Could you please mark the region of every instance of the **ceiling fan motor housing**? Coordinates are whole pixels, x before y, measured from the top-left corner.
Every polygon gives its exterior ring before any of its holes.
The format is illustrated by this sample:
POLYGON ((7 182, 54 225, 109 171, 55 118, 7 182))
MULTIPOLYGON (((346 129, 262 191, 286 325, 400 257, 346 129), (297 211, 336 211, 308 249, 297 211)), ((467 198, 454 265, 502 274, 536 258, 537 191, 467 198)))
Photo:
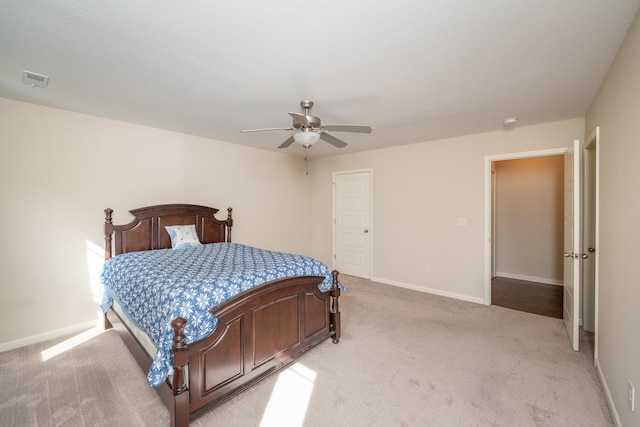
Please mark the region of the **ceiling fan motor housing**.
POLYGON ((304 110, 304 114, 307 123, 301 123, 297 122, 294 117, 293 124, 294 128, 299 129, 311 128, 312 129, 319 129, 321 126, 321 121, 319 117, 310 115, 309 111, 314 105, 313 101, 309 100, 302 100, 300 103, 301 108, 304 110))
POLYGON ((297 121, 294 118, 293 123, 293 127, 297 129, 311 128, 312 129, 319 129, 321 126, 321 121, 319 117, 315 116, 305 115, 307 123, 301 123, 297 121))

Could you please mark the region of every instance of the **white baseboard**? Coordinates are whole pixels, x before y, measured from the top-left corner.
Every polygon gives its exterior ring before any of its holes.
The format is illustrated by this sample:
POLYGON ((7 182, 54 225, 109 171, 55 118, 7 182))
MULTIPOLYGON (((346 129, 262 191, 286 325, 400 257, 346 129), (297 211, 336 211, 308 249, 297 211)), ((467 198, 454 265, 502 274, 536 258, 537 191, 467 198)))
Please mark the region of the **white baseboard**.
POLYGON ((516 274, 509 273, 503 272, 497 272, 494 274, 498 277, 508 278, 512 279, 528 281, 534 282, 554 285, 558 285, 563 286, 563 280, 545 278, 516 274))
POLYGON ((456 299, 485 305, 485 301, 481 298, 439 290, 416 285, 386 279, 377 277, 372 277, 370 280, 381 283, 395 286, 413 290, 432 294, 456 299))
POLYGON ((98 320, 94 320, 47 332, 16 340, 3 343, 0 343, 0 352, 11 350, 55 338, 62 336, 84 331, 88 329, 96 327, 98 324, 98 320))
POLYGON ((615 425, 618 427, 622 427, 622 423, 621 421, 614 402, 604 374, 602 371, 598 358, 595 358, 595 366, 608 404, 614 420, 615 425))

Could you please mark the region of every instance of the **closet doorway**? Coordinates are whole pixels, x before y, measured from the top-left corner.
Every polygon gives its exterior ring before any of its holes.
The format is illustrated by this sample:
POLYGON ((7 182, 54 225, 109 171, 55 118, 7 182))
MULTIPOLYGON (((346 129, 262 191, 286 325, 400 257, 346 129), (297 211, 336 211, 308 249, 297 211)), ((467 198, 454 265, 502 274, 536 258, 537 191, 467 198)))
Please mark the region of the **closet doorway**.
POLYGON ((494 271, 492 275, 492 304, 527 312, 558 318, 563 318, 563 258, 564 172, 564 157, 559 155, 504 160, 493 162, 492 172, 494 177, 493 195, 495 220, 493 225, 494 271))
POLYGON ((564 169, 564 149, 515 154, 489 159, 490 177, 490 275, 485 292, 486 299, 492 304, 527 312, 558 318, 563 317, 564 169))

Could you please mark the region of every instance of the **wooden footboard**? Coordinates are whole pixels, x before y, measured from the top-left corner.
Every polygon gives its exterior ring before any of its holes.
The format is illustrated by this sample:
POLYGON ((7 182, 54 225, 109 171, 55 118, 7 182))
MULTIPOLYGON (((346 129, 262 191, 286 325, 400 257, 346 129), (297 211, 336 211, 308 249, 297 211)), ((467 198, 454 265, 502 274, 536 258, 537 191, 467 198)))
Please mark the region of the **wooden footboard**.
POLYGON ((251 292, 241 295, 211 312, 219 319, 215 332, 204 340, 189 345, 189 367, 188 384, 190 396, 190 413, 196 413, 202 409, 221 402, 241 391, 273 372, 289 364, 298 356, 325 339, 334 336, 336 328, 331 319, 331 294, 322 292, 317 288, 323 277, 295 277, 261 285, 251 292))

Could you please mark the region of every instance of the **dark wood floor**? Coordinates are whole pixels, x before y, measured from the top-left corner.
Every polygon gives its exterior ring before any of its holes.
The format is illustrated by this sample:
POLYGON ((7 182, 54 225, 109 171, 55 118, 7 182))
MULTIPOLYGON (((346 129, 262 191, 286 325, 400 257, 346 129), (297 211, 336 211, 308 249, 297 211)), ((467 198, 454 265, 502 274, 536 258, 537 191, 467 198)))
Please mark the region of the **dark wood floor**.
POLYGON ((552 317, 559 318, 563 318, 563 287, 559 286, 506 278, 496 277, 492 279, 491 303, 495 305, 526 312, 552 317))

